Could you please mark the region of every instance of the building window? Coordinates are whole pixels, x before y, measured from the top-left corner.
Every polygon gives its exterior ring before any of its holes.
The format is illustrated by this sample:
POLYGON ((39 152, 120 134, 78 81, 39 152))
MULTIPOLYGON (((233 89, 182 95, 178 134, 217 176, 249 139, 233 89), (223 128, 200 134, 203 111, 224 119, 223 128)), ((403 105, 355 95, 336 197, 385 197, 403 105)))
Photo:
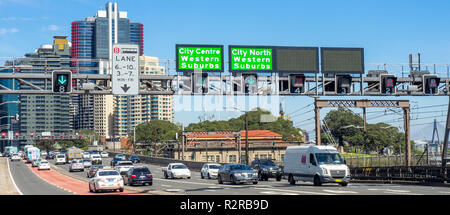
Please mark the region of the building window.
POLYGON ((238 156, 234 155, 229 155, 229 163, 236 163, 236 157, 238 156))

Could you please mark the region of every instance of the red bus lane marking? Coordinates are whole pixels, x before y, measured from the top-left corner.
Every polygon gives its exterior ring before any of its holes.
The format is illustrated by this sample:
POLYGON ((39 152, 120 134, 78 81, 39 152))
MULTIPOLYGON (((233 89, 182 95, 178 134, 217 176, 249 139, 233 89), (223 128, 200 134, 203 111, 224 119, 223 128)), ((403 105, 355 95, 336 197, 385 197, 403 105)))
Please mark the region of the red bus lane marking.
POLYGON ((134 195, 136 194, 125 191, 121 193, 117 192, 107 192, 93 193, 89 192, 89 186, 88 182, 83 182, 64 175, 54 170, 42 170, 40 171, 36 169, 38 168, 34 168, 29 164, 26 165, 37 175, 49 183, 70 192, 81 195, 134 195))

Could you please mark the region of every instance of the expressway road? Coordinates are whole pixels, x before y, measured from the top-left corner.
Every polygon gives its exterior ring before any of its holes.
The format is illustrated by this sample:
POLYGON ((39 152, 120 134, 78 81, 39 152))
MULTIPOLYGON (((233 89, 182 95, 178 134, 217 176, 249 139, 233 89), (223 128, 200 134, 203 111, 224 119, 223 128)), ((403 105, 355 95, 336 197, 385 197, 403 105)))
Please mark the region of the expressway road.
MULTIPOLYGON (((299 182, 293 186, 285 180, 278 182, 273 179, 266 181, 260 181, 257 185, 249 184, 234 185, 230 184, 218 184, 217 179, 201 179, 199 171, 192 171, 192 175, 191 179, 164 179, 160 165, 142 164, 136 164, 142 166, 147 166, 153 174, 153 186, 133 186, 133 190, 137 190, 140 193, 146 193, 150 191, 161 191, 179 194, 196 195, 450 195, 450 187, 439 187, 433 186, 411 185, 385 184, 367 183, 351 183, 346 187, 342 187, 335 184, 325 184, 319 187, 313 186, 312 183, 303 183, 299 182)), ((72 172, 71 174, 86 178, 86 171, 82 172, 72 172)), ((111 158, 103 158, 103 165, 109 166, 111 158)), ((61 168, 68 172, 68 165, 57 165, 61 168)), ((125 190, 131 188, 126 185, 125 190)))

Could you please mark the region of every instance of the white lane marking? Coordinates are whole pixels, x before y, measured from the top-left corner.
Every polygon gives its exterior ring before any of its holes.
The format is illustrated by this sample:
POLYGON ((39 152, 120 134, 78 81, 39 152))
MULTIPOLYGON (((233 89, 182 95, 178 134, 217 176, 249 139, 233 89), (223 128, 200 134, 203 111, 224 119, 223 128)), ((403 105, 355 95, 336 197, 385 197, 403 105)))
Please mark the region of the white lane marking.
POLYGON ((171 192, 181 192, 185 190, 180 189, 167 189, 164 191, 171 192))
POLYGON ((265 188, 255 187, 255 189, 265 190, 274 191, 278 191, 286 193, 292 192, 293 193, 307 194, 312 195, 310 194, 317 195, 335 195, 337 194, 325 193, 314 192, 306 191, 290 190, 279 189, 269 188, 265 188))
POLYGON ((170 185, 166 185, 162 184, 161 186, 166 187, 173 187, 170 185))
POLYGON ((332 193, 341 194, 356 194, 359 192, 354 191, 350 191, 334 190, 323 190, 323 191, 332 193))
POLYGON ((261 194, 274 195, 299 195, 301 194, 293 193, 284 193, 280 192, 268 191, 263 191, 265 192, 260 192, 261 194))
POLYGON ((439 193, 448 194, 450 194, 450 192, 448 191, 439 191, 439 193))
POLYGON ((404 195, 423 195, 425 194, 413 193, 409 192, 411 191, 403 190, 399 190, 383 189, 367 189, 370 191, 383 191, 383 193, 387 194, 404 195))
POLYGON ((10 170, 9 159, 7 159, 7 166, 10 177, 13 184, 16 190, 17 191, 18 191, 20 195, 24 195, 23 194, 17 186, 12 175, 10 170))

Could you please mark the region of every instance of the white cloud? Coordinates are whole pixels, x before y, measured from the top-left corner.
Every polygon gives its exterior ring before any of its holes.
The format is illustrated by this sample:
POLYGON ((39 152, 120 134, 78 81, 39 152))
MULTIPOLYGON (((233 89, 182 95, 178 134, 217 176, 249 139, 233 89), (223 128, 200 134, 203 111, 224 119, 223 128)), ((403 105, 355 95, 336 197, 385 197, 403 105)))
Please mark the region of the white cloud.
POLYGON ((16 28, 8 28, 10 29, 6 28, 0 28, 0 35, 4 35, 8 33, 16 33, 20 31, 16 28))
POLYGON ((59 27, 56 25, 53 24, 45 27, 42 27, 42 30, 45 31, 55 31, 59 30, 59 27))

